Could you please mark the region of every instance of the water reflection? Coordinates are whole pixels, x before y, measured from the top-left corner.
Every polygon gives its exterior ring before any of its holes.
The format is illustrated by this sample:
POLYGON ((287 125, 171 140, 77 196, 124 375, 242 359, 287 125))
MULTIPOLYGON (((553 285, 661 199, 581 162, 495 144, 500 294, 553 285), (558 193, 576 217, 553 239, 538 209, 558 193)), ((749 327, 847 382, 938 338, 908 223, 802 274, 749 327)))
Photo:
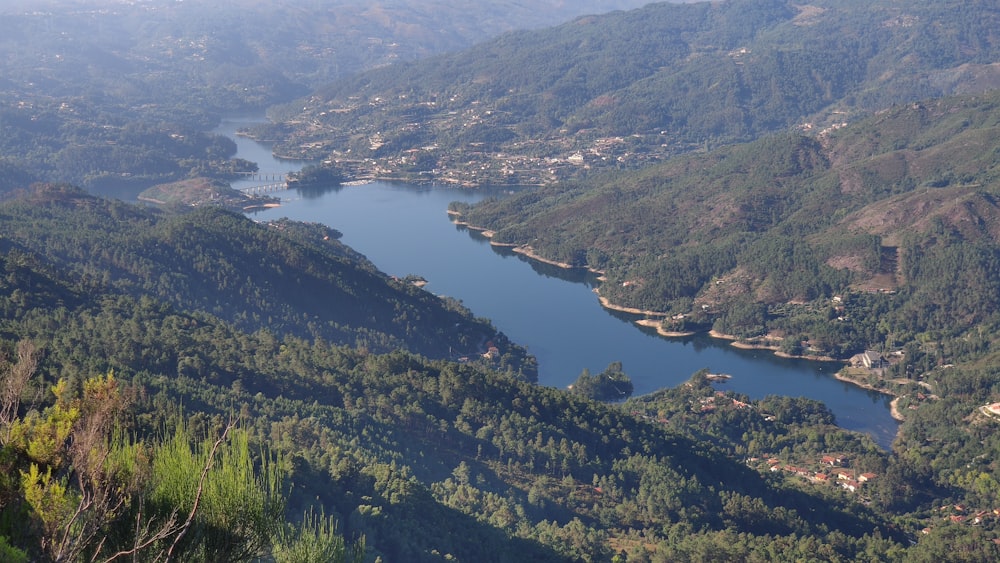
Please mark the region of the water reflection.
POLYGON ((307 200, 319 200, 325 195, 338 192, 344 189, 344 185, 337 183, 330 184, 313 184, 305 186, 297 186, 290 192, 295 194, 302 199, 307 200))
POLYGON ((505 258, 515 258, 529 265, 534 272, 542 276, 572 283, 581 283, 593 288, 598 286, 597 276, 585 268, 565 268, 530 258, 521 253, 516 252, 508 246, 490 244, 490 239, 476 229, 472 229, 465 225, 455 223, 456 230, 466 232, 472 239, 485 244, 489 244, 494 253, 505 258))

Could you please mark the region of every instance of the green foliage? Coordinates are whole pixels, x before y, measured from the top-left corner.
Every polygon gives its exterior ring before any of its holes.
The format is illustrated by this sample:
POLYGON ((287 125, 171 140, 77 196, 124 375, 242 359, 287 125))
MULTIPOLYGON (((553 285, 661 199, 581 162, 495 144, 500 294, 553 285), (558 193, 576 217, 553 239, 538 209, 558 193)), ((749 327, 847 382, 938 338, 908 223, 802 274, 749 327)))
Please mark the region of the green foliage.
POLYGON ((184 536, 182 543, 176 544, 182 559, 194 561, 248 561, 264 556, 281 529, 285 509, 282 489, 282 475, 278 460, 266 453, 257 461, 251 457, 249 439, 247 432, 236 430, 225 441, 207 440, 193 449, 190 432, 182 427, 154 453, 150 482, 149 503, 164 513, 164 519, 175 513, 182 517, 194 513, 194 520, 184 536))
MULTIPOLYGON (((369 283, 419 297, 414 289, 387 280, 336 242, 330 230, 285 222, 263 227, 216 210, 174 217, 98 200, 67 187, 46 187, 2 207, 0 335, 29 336, 46 350, 40 371, 66 379, 32 414, 17 406, 17 428, 0 458, 5 474, 26 479, 2 479, 3 535, 41 559, 40 532, 100 482, 115 484, 102 492, 131 491, 128 511, 100 510, 72 535, 84 547, 100 532, 109 551, 135 549, 137 533, 160 552, 171 547, 195 497, 205 501, 176 547, 192 560, 239 552, 260 554, 263 536, 284 555, 341 551, 331 533, 335 516, 347 538, 364 537, 371 556, 392 560, 607 560, 623 549, 636 558, 734 557, 779 560, 812 555, 831 560, 919 558, 953 544, 979 556, 995 549, 983 539, 996 530, 993 524, 927 537, 918 530, 944 523, 940 507, 971 502, 980 511, 998 502, 990 451, 997 449, 990 421, 972 411, 997 393, 991 335, 996 332, 988 295, 974 330, 953 336, 946 311, 925 327, 896 323, 897 304, 917 304, 917 291, 888 294, 854 293, 806 304, 760 304, 744 297, 746 321, 728 320, 734 326, 779 326, 801 345, 807 333, 812 347, 822 326, 832 331, 826 338, 861 343, 898 338, 911 343, 890 375, 932 385, 940 399, 914 398, 896 453, 883 452, 864 437, 836 429, 829 411, 812 401, 772 397, 756 403, 735 394, 719 395, 703 380, 616 406, 586 401, 559 390, 538 387, 481 363, 458 363, 400 350, 379 353, 371 338, 329 340, 292 300, 282 301, 295 315, 226 315, 227 307, 252 271, 276 286, 285 277, 315 277, 372 307, 369 283), (784 463, 800 463, 832 452, 847 453, 857 468, 880 475, 859 497, 746 465, 749 456, 779 455, 784 463), (262 520, 282 500, 297 515, 319 505, 328 520, 307 522, 300 533, 262 520), (205 453, 236 408, 243 415, 245 435, 207 459, 205 453), (135 398, 128 432, 104 424, 113 412, 100 409, 125 397, 135 398), (173 449, 169 422, 185 404, 187 441, 173 449), (68 459, 99 480, 66 478, 68 459), (161 490, 189 491, 155 499, 149 488, 160 479, 161 490), (59 427, 74 416, 69 439, 59 442, 59 427), (77 441, 92 426, 107 440, 77 441), (34 530, 12 526, 10 514, 21 514, 34 530), (958 369, 935 369, 954 360, 980 363, 958 369), (131 382, 137 390, 116 395, 117 382, 131 382), (208 467, 201 498, 194 477, 208 467), (246 514, 219 497, 242 499, 246 514), (27 457, 28 443, 50 466, 27 457), (271 448, 256 456, 256 443, 271 448), (228 513, 243 514, 235 526, 228 513), (342 279, 366 280, 355 287, 342 279)), ((689 242, 694 256, 716 256, 702 272, 729 272, 742 263, 747 277, 767 277, 789 294, 828 283, 825 251, 883 257, 878 239, 857 234, 815 243, 792 205, 772 218, 746 188, 738 224, 713 226, 734 231, 710 253, 689 242), (761 260, 804 270, 810 283, 797 285, 760 266, 761 260)), ((943 219, 928 233, 901 241, 915 253, 897 263, 919 284, 944 278, 972 292, 972 278, 992 271, 991 244, 962 245, 969 236, 943 219)), ((753 150, 729 151, 706 166, 722 184, 736 165, 751 186, 769 170, 817 161, 818 147, 809 140, 789 135, 768 145, 800 156, 753 160, 753 150)), ((588 200, 593 207, 632 197, 624 180, 618 192, 588 200)), ((652 278, 628 277, 623 291, 654 285, 652 278)), ((730 289, 744 283, 722 274, 709 287, 730 289)), ((678 302, 696 308, 705 296, 685 294, 678 302)), ((624 265, 626 256, 606 252, 607 262, 624 265)), ((359 319, 360 334, 371 334, 370 318, 359 319)), ((397 342, 419 341, 421 335, 401 332, 397 342)), ((638 186, 656 191, 652 173, 638 186)), ((787 188, 807 202, 810 192, 787 188)), ((606 236, 637 236, 641 229, 606 236)))
POLYGON ((23 420, 15 420, 11 426, 9 442, 22 449, 33 460, 44 465, 60 465, 65 462, 65 446, 74 425, 81 416, 79 402, 67 400, 67 381, 61 380, 51 390, 57 402, 43 414, 33 412, 23 420))
POLYGON ((570 388, 573 393, 593 400, 606 401, 616 401, 625 399, 631 396, 633 389, 632 383, 628 376, 623 372, 621 362, 614 362, 598 375, 591 375, 588 370, 584 370, 570 388))
POLYGON ((25 552, 9 544, 8 538, 0 535, 0 559, 9 563, 28 563, 30 560, 25 552))
POLYGON ((58 102, 40 100, 29 108, 0 104, 0 128, 5 133, 0 139, 0 153, 19 162, 19 168, 3 168, 8 172, 3 189, 26 188, 35 180, 70 182, 88 187, 117 189, 121 186, 144 186, 181 179, 190 175, 206 175, 218 178, 229 178, 242 167, 240 162, 230 160, 236 149, 235 144, 227 138, 203 132, 196 128, 200 123, 183 125, 174 123, 147 124, 130 120, 127 115, 112 116, 101 111, 96 100, 77 100, 77 119, 70 122, 58 102), (52 128, 38 127, 39 122, 53 122, 52 128), (30 176, 20 170, 31 170, 30 176))
POLYGON ((343 173, 335 167, 327 165, 320 166, 314 165, 309 165, 302 168, 299 172, 289 175, 288 182, 289 189, 306 189, 327 188, 331 186, 339 185, 344 179, 343 173))
POLYGON ((350 549, 346 546, 342 536, 338 535, 335 521, 321 512, 318 514, 311 510, 303 515, 301 522, 295 527, 287 526, 280 535, 274 547, 272 555, 276 563, 361 563, 364 555, 364 541, 357 541, 350 549))
MULTIPOLYGON (((337 241, 339 234, 326 227, 281 221, 262 226, 241 215, 214 208, 202 208, 189 213, 166 214, 96 198, 64 186, 37 186, 31 192, 0 207, 0 234, 33 260, 46 261, 65 286, 94 295, 129 295, 143 303, 152 315, 163 305, 186 311, 212 314, 247 332, 265 328, 280 338, 286 334, 360 346, 379 353, 402 347, 436 357, 480 356, 484 342, 491 341, 499 347, 504 365, 529 380, 538 376, 533 360, 485 321, 476 319, 462 307, 377 271, 366 259, 337 241)), ((169 352, 157 368, 184 376, 198 371, 199 353, 186 358, 169 352)), ((138 316, 128 326, 110 327, 113 331, 138 331, 144 322, 138 316)), ((180 321, 187 331, 198 329, 194 319, 180 321)), ((98 298, 91 302, 99 309, 114 306, 111 301, 98 305, 98 298)), ((63 289, 56 297, 66 303, 70 292, 63 289)), ((141 348, 128 353, 141 364, 141 348)), ((122 339, 107 333, 109 347, 122 339)), ((160 335, 174 341, 178 336, 160 335)))
POLYGON ((613 303, 645 310, 708 316, 694 325, 745 338, 768 334, 810 342, 805 352, 842 357, 882 343, 886 335, 955 330, 979 322, 989 322, 996 313, 996 236, 989 226, 998 221, 994 197, 997 168, 990 139, 1000 122, 997 95, 990 95, 901 106, 831 133, 822 141, 790 132, 702 155, 682 157, 635 173, 618 173, 583 182, 532 191, 459 209, 465 222, 497 232, 495 239, 508 244, 529 244, 541 256, 603 271, 608 280, 600 292, 613 303), (946 180, 937 188, 921 186, 927 170, 946 180))
MULTIPOLYGON (((968 410, 949 404, 939 423, 931 410, 903 438, 919 446, 892 456, 859 435, 835 429, 830 412, 811 401, 772 398, 756 403, 731 393, 720 399, 705 381, 617 405, 606 405, 531 384, 480 363, 455 363, 398 350, 380 354, 368 348, 294 334, 312 318, 288 319, 288 332, 246 331, 198 308, 220 297, 189 280, 218 266, 203 257, 222 247, 226 254, 267 239, 293 264, 308 265, 318 278, 351 252, 322 240, 323 232, 289 222, 275 232, 217 211, 171 219, 117 204, 102 207, 78 191, 54 189, 34 194, 34 206, 14 208, 32 218, 56 217, 75 232, 78 246, 107 249, 125 272, 139 256, 115 250, 114 236, 145 249, 140 235, 115 235, 113 216, 186 250, 169 261, 150 249, 143 258, 170 264, 186 283, 170 285, 174 306, 136 289, 137 298, 116 293, 140 282, 94 276, 82 284, 68 256, 84 256, 49 231, 33 231, 10 214, 3 221, 46 236, 48 251, 11 228, 3 234, 22 251, 4 256, 6 292, 0 295, 0 333, 29 335, 46 351, 40 371, 61 374, 66 381, 36 415, 21 414, 39 431, 17 436, 42 436, 48 420, 70 409, 77 391, 96 398, 134 397, 128 432, 105 425, 92 473, 130 493, 126 509, 89 521, 107 537, 103 550, 128 551, 149 540, 150 554, 170 549, 196 498, 200 506, 174 552, 190 560, 240 552, 295 558, 342 551, 332 533, 334 517, 344 538, 364 538, 368 554, 388 560, 428 561, 448 557, 483 560, 607 560, 623 549, 636 558, 685 553, 772 553, 775 560, 790 557, 809 544, 832 559, 890 558, 907 549, 907 537, 926 524, 922 513, 936 497, 990 503, 997 491, 984 468, 967 468, 987 431, 952 437, 968 410), (830 452, 848 453, 860 468, 885 476, 869 488, 874 505, 866 507, 833 487, 819 489, 746 466, 746 457, 767 454, 786 456, 788 463, 817 458, 830 452), (955 463, 934 460, 924 450, 928 434, 954 447, 955 463), (208 457, 234 409, 239 409, 245 426, 208 457), (282 524, 278 505, 295 514, 311 514, 297 531, 282 524), (189 415, 181 431, 171 432, 179 403, 189 415), (729 534, 742 538, 723 552, 715 544, 729 534), (114 382, 130 382, 137 390, 114 395, 114 382), (714 397, 715 410, 703 411, 703 401, 714 397), (116 377, 90 377, 114 368, 116 377), (302 258, 312 252, 324 259, 313 262, 302 258), (200 497, 199 474, 208 468, 200 497), (46 298, 26 293, 33 286, 46 298)), ((942 392, 984 400, 992 390, 990 370, 942 381, 942 392)), ((39 463, 32 487, 72 501, 82 485, 54 466, 45 488, 47 467, 39 463)), ((42 521, 23 499, 21 479, 3 482, 4 513, 21 510, 40 526, 42 521)), ((880 314, 891 298, 874 295, 844 299, 845 315, 880 314)), ((113 399, 78 402, 80 415, 70 434, 86 427, 78 421, 108 419, 96 405, 115 404, 113 399)), ((30 459, 6 450, 0 461, 15 475, 31 474, 30 459)), ((0 532, 21 547, 40 534, 8 524, 0 532)), ((916 368, 941 361, 931 347, 907 353, 916 368)), ((161 280, 172 275, 151 266, 143 279, 161 280)), ((986 345, 968 341, 962 354, 979 354, 986 345)), ((611 364, 608 374, 621 375, 621 366, 611 364)))
MULTIPOLYGON (((611 406, 531 384, 535 365, 522 349, 460 307, 378 273, 328 229, 282 221, 263 226, 218 209, 171 215, 93 198, 69 186, 41 185, 0 206, 0 338, 13 360, 0 364, 0 560, 130 559, 328 561, 379 558, 392 561, 821 560, 996 560, 997 523, 952 523, 956 504, 985 515, 999 504, 994 421, 976 408, 999 395, 994 339, 998 323, 994 217, 996 96, 906 104, 819 138, 790 133, 649 168, 458 209, 469 221, 494 228, 498 242, 525 243, 562 262, 608 271, 603 293, 617 303, 682 313, 694 324, 748 337, 777 331, 786 350, 842 353, 877 343, 905 343, 904 357, 887 372, 908 390, 899 402, 907 417, 895 452, 880 451, 867 437, 837 429, 830 411, 810 400, 717 393, 700 373, 687 385, 611 406), (803 465, 833 451, 851 458, 852 468, 878 474, 859 497, 753 466, 755 455, 803 465), (499 361, 452 362, 451 349, 472 357, 487 340, 502 350, 499 361), (881 275, 893 278, 894 293, 853 292, 881 275), (38 399, 21 375, 37 372, 55 392, 38 399), (238 409, 244 426, 234 429, 225 421, 238 409)), ((548 164, 576 151, 618 166, 631 166, 672 152, 758 136, 834 106, 872 108, 948 90, 950 67, 995 61, 996 9, 982 3, 912 2, 904 15, 888 3, 826 2, 808 7, 772 1, 662 5, 573 22, 545 34, 519 33, 409 69, 388 68, 356 81, 335 85, 306 109, 324 152, 340 144, 387 159, 418 146, 397 164, 414 175, 497 149, 548 164)), ((0 109, 0 192, 50 178, 144 183, 196 173, 223 177, 251 165, 229 160, 232 145, 198 131, 213 121, 207 111, 256 108, 302 91, 295 85, 384 60, 377 48, 362 62, 343 54, 332 34, 306 35, 326 22, 275 2, 271 18, 232 18, 231 7, 208 7, 193 28, 133 6, 70 22, 71 15, 10 15, 2 44, 43 51, 41 66, 5 58, 0 87, 9 102, 0 109), (53 29, 77 42, 115 56, 98 65, 50 34, 53 29), (111 27, 140 19, 127 34, 85 33, 93 21, 111 27), (295 56, 269 37, 287 30, 295 19, 295 56), (169 36, 180 55, 149 73, 169 36), (339 53, 332 71, 313 65, 332 48, 339 53), (44 97, 14 87, 33 82, 46 85, 44 97), (251 41, 240 32, 261 21, 266 28, 251 41)), ((618 363, 597 376, 581 375, 579 390, 597 394, 629 383, 618 363)))
POLYGON ((14 560, 26 560, 23 552, 7 545, 7 534, 14 533, 36 558, 44 561, 111 560, 128 555, 140 560, 221 561, 254 561, 269 554, 274 544, 293 561, 317 561, 327 555, 338 555, 340 561, 360 561, 364 551, 363 543, 347 548, 342 537, 336 534, 330 521, 307 518, 290 537, 285 528, 285 472, 279 459, 267 452, 252 457, 249 433, 227 427, 219 438, 194 446, 191 431, 180 422, 169 438, 141 441, 125 433, 119 425, 124 400, 119 383, 111 375, 85 380, 81 397, 73 397, 64 379, 55 386, 56 402, 39 415, 16 420, 11 441, 3 446, 6 469, 18 469, 20 481, 4 481, 0 494, 5 515, 23 510, 28 519, 27 525, 4 521, 0 551, 14 560), (42 435, 46 437, 44 450, 32 449, 42 435), (51 427, 68 428, 53 438, 51 427), (313 559, 293 558, 296 553, 313 559), (67 413, 73 413, 67 426, 67 413))
POLYGON ((21 488, 23 492, 25 502, 36 519, 40 528, 40 535, 50 542, 58 541, 58 537, 72 518, 74 510, 80 499, 75 492, 67 488, 66 478, 53 478, 51 465, 43 474, 36 463, 31 463, 28 472, 21 472, 21 488))

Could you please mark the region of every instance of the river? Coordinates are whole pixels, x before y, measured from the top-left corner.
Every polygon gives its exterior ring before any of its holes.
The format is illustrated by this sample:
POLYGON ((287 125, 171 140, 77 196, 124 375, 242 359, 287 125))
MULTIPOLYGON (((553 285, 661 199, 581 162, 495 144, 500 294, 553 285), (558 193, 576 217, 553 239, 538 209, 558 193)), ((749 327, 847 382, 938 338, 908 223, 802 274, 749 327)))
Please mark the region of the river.
MULTIPOLYGON (((416 273, 429 281, 426 290, 460 300, 478 316, 489 318, 495 326, 538 358, 540 384, 565 388, 585 369, 597 374, 614 361, 621 361, 638 394, 678 385, 702 368, 733 376, 718 388, 734 390, 758 399, 771 394, 807 397, 823 401, 834 413, 840 427, 868 433, 883 447, 889 448, 899 425, 889 416, 889 397, 839 381, 832 376, 841 364, 779 358, 766 351, 738 349, 710 337, 664 338, 634 324, 636 317, 603 309, 593 289, 599 284, 593 275, 583 271, 569 271, 527 259, 506 249, 493 248, 483 236, 451 222, 446 213, 448 203, 457 200, 472 202, 500 192, 377 182, 365 185, 345 186, 318 193, 278 192, 282 206, 254 214, 257 219, 289 218, 326 224, 342 232, 344 243, 361 252, 386 273, 399 276, 416 273)), ((262 172, 289 172, 303 164, 273 158, 268 146, 234 135, 235 131, 254 119, 226 119, 216 131, 237 140, 238 156, 258 163, 262 172)))

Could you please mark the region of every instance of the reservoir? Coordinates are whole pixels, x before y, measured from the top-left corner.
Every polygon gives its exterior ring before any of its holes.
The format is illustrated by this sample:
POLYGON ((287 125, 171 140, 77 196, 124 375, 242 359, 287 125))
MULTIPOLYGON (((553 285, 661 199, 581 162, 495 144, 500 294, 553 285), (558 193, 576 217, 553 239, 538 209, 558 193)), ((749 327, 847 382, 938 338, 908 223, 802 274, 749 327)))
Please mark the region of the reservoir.
MULTIPOLYGON (((420 275, 428 281, 426 291, 458 299, 478 317, 489 318, 497 328, 538 358, 540 384, 565 388, 585 369, 598 374, 612 362, 621 361, 638 395, 680 384, 701 368, 733 376, 718 389, 731 389, 757 399, 769 395, 802 396, 822 401, 833 411, 840 426, 872 435, 884 447, 890 447, 898 426, 889 413, 889 397, 839 381, 832 376, 842 364, 778 358, 768 351, 738 349, 710 337, 666 338, 635 325, 636 316, 604 310, 593 290, 600 284, 591 273, 566 270, 529 260, 506 249, 492 247, 484 236, 453 223, 445 212, 450 201, 476 202, 489 195, 503 195, 503 191, 473 190, 442 186, 419 186, 401 183, 376 182, 303 193, 297 190, 276 192, 283 205, 252 215, 256 220, 287 218, 325 224, 343 233, 342 241, 367 257, 384 272, 393 276, 420 275)), ((257 162, 262 173, 282 173, 299 169, 303 163, 273 159, 269 147, 233 134, 252 120, 230 118, 215 131, 237 140, 240 158, 257 162)))

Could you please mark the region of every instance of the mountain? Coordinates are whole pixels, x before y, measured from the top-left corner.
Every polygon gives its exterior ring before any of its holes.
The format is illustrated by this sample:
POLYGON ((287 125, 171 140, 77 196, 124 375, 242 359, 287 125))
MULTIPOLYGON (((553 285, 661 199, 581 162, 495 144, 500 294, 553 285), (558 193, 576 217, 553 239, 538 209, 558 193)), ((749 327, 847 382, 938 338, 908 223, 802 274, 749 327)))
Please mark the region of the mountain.
MULTIPOLYGON (((36 378, 63 381, 49 400, 24 395, 25 406, 2 443, 4 468, 63 467, 22 446, 17 436, 44 416, 55 416, 75 390, 94 393, 94 375, 130 398, 130 411, 118 421, 142 443, 152 444, 169 420, 182 415, 192 436, 212 436, 237 413, 248 439, 282 462, 290 515, 315 505, 336 518, 349 542, 363 536, 370 555, 389 560, 604 561, 620 553, 673 560, 711 552, 714 558, 798 557, 820 548, 828 560, 852 560, 867 552, 877 557, 901 551, 915 528, 897 529, 882 507, 912 498, 921 503, 935 486, 890 476, 899 463, 863 435, 839 430, 823 405, 807 400, 754 402, 732 393, 719 395, 702 379, 626 406, 596 403, 560 390, 537 386, 494 363, 433 359, 407 351, 428 348, 423 332, 433 332, 439 346, 486 327, 461 318, 430 296, 373 272, 368 264, 336 243, 328 228, 294 223, 260 224, 220 210, 200 210, 176 216, 96 198, 69 187, 43 186, 2 205, 0 324, 3 352, 14 352, 13 342, 31 342, 39 351, 36 378), (821 452, 850 452, 856 471, 874 470, 887 478, 867 490, 880 501, 872 508, 833 487, 812 486, 745 463, 746 446, 702 431, 720 427, 732 435, 754 435, 751 455, 773 451, 787 462, 819 467, 821 452), (267 290, 271 318, 252 313, 264 306, 245 297, 280 268, 282 285, 267 290), (419 322, 379 321, 380 298, 419 322), (323 330, 330 316, 348 338, 336 340, 323 330), (310 298, 310 315, 295 307, 302 297, 310 298), (351 312, 359 305, 374 314, 358 319, 351 312), (379 334, 395 350, 379 353, 379 334), (258 272, 254 282, 246 281, 248 267, 258 272), (710 410, 692 406, 718 403, 710 410)), ((0 520, 0 548, 11 545, 44 559, 38 528, 48 517, 19 481, 1 480, 3 510, 24 509, 22 523, 0 520)), ((80 441, 84 428, 72 425, 69 435, 80 441)), ((146 456, 166 456, 165 450, 149 446, 146 456)))
POLYGON ((426 2, 395 0, 374 3, 355 0, 301 2, 297 0, 219 2, 158 0, 141 2, 46 0, 38 2, 3 2, 0 8, 5 26, 0 43, 0 166, 4 172, 0 188, 25 187, 33 180, 70 183, 128 199, 152 185, 203 175, 226 181, 253 163, 230 163, 235 145, 205 133, 217 124, 220 115, 259 114, 272 104, 292 100, 336 78, 371 68, 455 50, 512 29, 554 24, 584 13, 641 5, 637 0, 592 0, 584 2, 426 2))
POLYGON ((895 295, 889 315, 875 318, 860 311, 830 334, 823 334, 827 350, 851 354, 879 342, 873 323, 889 322, 906 331, 947 330, 992 319, 999 311, 995 290, 1000 282, 995 266, 1000 232, 1000 210, 996 201, 998 173, 994 143, 1000 124, 1000 95, 995 92, 979 96, 946 98, 896 106, 872 117, 823 134, 782 133, 747 144, 677 158, 638 172, 596 177, 590 181, 528 191, 509 198, 460 209, 462 220, 494 232, 494 243, 530 246, 530 252, 547 259, 603 271, 608 280, 600 292, 616 305, 687 316, 683 326, 696 318, 724 332, 746 336, 828 333, 826 318, 804 325, 784 314, 725 320, 737 305, 783 309, 794 303, 818 303, 856 293, 862 310, 874 291, 895 295), (945 266, 963 255, 964 266, 945 266), (915 313, 933 304, 933 315, 915 313))
POLYGON ((531 380, 536 374, 533 361, 486 322, 477 320, 457 304, 435 297, 408 282, 384 276, 368 260, 338 242, 339 233, 323 226, 280 221, 260 226, 244 216, 208 206, 190 212, 169 214, 91 196, 73 187, 42 185, 0 206, 0 245, 5 253, 48 265, 71 290, 66 299, 110 297, 152 298, 179 311, 204 311, 244 331, 266 330, 279 338, 290 336, 349 344, 380 353, 402 348, 433 357, 480 356, 491 340, 504 354, 497 360, 531 380))
POLYGON ((144 104, 190 107, 191 111, 230 112, 257 110, 304 93, 337 77, 399 61, 414 60, 432 54, 457 50, 502 32, 558 23, 579 15, 642 5, 636 0, 592 0, 568 3, 549 1, 527 3, 508 0, 481 2, 419 2, 411 0, 361 1, 236 0, 224 2, 159 0, 139 2, 45 0, 38 2, 5 2, 1 9, 6 25, 0 51, 11 54, 0 63, 0 91, 15 91, 19 96, 94 97, 120 102, 133 111, 148 111, 144 104))
POLYGON ((640 9, 578 19, 550 29, 509 33, 457 53, 378 69, 345 78, 270 115, 279 123, 259 129, 258 136, 279 140, 278 154, 334 159, 346 164, 374 157, 375 164, 360 162, 358 174, 474 184, 544 184, 582 175, 591 169, 637 167, 682 152, 746 140, 793 126, 823 128, 890 105, 948 94, 981 92, 1000 84, 996 30, 1000 13, 991 2, 796 2, 737 0, 717 3, 651 4, 640 9))
MULTIPOLYGON (((243 25, 245 2, 103 2, 98 10, 63 12, 68 0, 50 11, 6 18, 3 96, 0 225, 0 560, 11 561, 147 559, 195 544, 197 560, 302 560, 286 546, 313 547, 314 560, 344 560, 343 538, 382 561, 994 561, 1000 559, 1000 434, 996 430, 1000 382, 995 146, 998 98, 982 91, 994 79, 995 7, 987 3, 719 3, 649 7, 563 26, 559 48, 516 50, 550 33, 515 33, 488 44, 522 73, 527 130, 495 128, 485 95, 505 96, 499 77, 475 74, 485 91, 465 99, 470 83, 428 73, 428 85, 447 93, 398 115, 403 128, 367 129, 364 120, 420 90, 355 99, 312 115, 317 132, 351 111, 361 120, 352 150, 386 153, 385 173, 433 171, 435 151, 471 158, 421 130, 424 115, 442 126, 467 109, 479 117, 455 131, 455 146, 485 150, 540 130, 572 144, 605 126, 655 126, 663 113, 677 134, 661 155, 628 132, 601 142, 648 161, 698 148, 639 171, 621 170, 455 211, 474 225, 495 227, 495 239, 538 255, 606 271, 602 297, 648 309, 662 328, 718 331, 797 355, 868 351, 879 367, 844 371, 858 382, 895 395, 894 411, 905 420, 891 452, 861 434, 842 431, 822 403, 787 396, 757 400, 713 387, 706 369, 678 387, 613 405, 533 384, 534 364, 523 349, 462 308, 378 271, 327 227, 286 221, 263 223, 217 208, 155 210, 97 198, 66 184, 41 184, 59 164, 80 177, 133 174, 150 178, 242 170, 223 141, 200 132, 219 108, 251 108, 296 92, 311 78, 309 43, 281 76, 249 71, 288 43, 241 50, 256 39, 228 35, 226 25, 243 25), (661 49, 661 61, 686 67, 683 77, 622 80, 621 92, 563 110, 552 101, 598 85, 645 72, 643 58, 617 58, 598 41, 661 49), (107 26, 117 12, 132 14, 135 35, 93 34, 122 45, 94 47, 90 35, 61 25, 107 26), (204 9, 197 25, 157 35, 157 11, 204 9), (678 105, 705 113, 641 112, 675 99, 645 95, 642 83, 681 99, 682 84, 702 85, 678 105), (393 158, 402 131, 428 148, 393 158), (814 127, 763 134, 811 114, 814 127), (241 545, 254 524, 267 530, 266 543, 241 545), (681 30, 671 36, 640 25, 658 20, 681 30), (299 541, 288 541, 286 519, 301 521, 299 541), (602 61, 591 67, 571 57, 578 49, 602 61), (966 97, 934 99, 923 96, 964 88, 966 97), (545 70, 572 60, 580 75, 545 70), (621 104, 633 123, 602 112, 621 104), (610 36, 586 31, 621 22, 610 36), (35 33, 53 50, 34 51, 35 33), (782 72, 757 76, 756 63, 782 72), (338 556, 316 551, 339 542, 338 556), (175 67, 154 59, 176 53, 175 67)), ((549 153, 542 135, 529 153, 555 171, 596 164, 600 156, 569 144, 549 153)), ((298 16, 292 4, 259 2, 274 19, 298 16)), ((386 2, 366 12, 399 24, 386 2)), ((467 63, 483 71, 506 66, 487 57, 467 63)), ((304 125, 293 120, 262 131, 279 134, 304 125)), ((467 60, 449 54, 424 69, 467 60)), ((288 105, 271 113, 293 117, 302 110, 288 105)), ((397 66, 367 78, 402 74, 397 66)))

